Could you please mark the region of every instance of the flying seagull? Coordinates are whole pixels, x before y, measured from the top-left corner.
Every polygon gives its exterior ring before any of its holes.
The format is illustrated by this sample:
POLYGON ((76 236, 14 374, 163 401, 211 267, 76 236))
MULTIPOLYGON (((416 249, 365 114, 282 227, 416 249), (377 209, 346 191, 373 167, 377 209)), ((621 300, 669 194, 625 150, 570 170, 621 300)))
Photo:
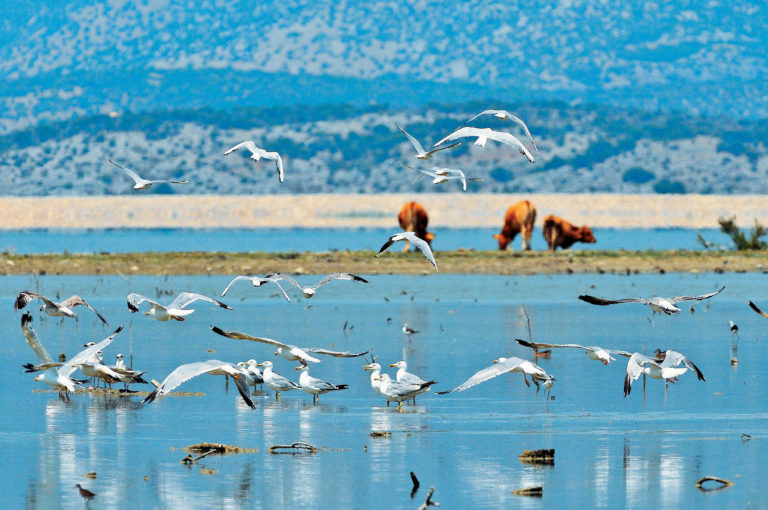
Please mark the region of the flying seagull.
POLYGON ((603 306, 622 303, 628 303, 635 302, 649 305, 654 312, 663 312, 668 315, 676 314, 680 312, 680 308, 674 304, 681 301, 698 301, 710 298, 720 293, 725 287, 725 285, 715 292, 710 293, 697 296, 679 296, 670 298, 654 297, 649 299, 645 298, 629 298, 614 300, 605 299, 588 295, 582 295, 578 296, 579 299, 591 304, 603 306))
POLYGON ((399 124, 395 123, 398 129, 406 136, 417 153, 415 156, 418 159, 426 160, 430 159, 433 154, 439 151, 452 148, 456 146, 461 144, 461 141, 448 146, 442 147, 428 151, 426 151, 418 140, 417 140, 400 126, 399 124))
POLYGON ((257 162, 262 158, 275 161, 278 173, 280 183, 284 182, 284 177, 283 162, 281 156, 276 152, 270 152, 256 146, 253 141, 248 140, 242 142, 227 150, 223 155, 227 155, 241 148, 245 148, 251 152, 250 158, 257 162))
POLYGON ((459 169, 454 169, 437 167, 433 167, 429 170, 417 169, 405 164, 400 164, 409 169, 419 172, 432 178, 432 184, 441 184, 450 180, 460 180, 464 192, 467 188, 467 181, 482 181, 482 178, 466 177, 463 171, 459 169))
POLYGON ((141 177, 133 171, 120 165, 109 159, 108 161, 115 166, 123 170, 134 182, 133 190, 139 190, 147 188, 154 184, 161 184, 165 183, 170 184, 185 184, 191 182, 187 180, 176 181, 172 180, 148 180, 141 177))
POLYGON ((279 278, 273 278, 269 276, 264 277, 239 275, 234 277, 222 292, 221 297, 225 296, 233 284, 238 281, 242 281, 246 280, 251 282, 254 287, 260 287, 260 286, 271 282, 278 286, 278 287, 287 301, 291 301, 291 300, 283 288, 278 282, 279 278))
POLYGON ((301 290, 306 299, 314 296, 318 288, 336 279, 341 280, 348 280, 369 283, 367 280, 359 276, 353 274, 342 272, 332 273, 325 277, 313 286, 304 287, 295 279, 287 275, 277 272, 268 275, 264 278, 276 281, 279 280, 284 280, 301 290))
POLYGON ((220 307, 231 310, 231 307, 221 302, 209 297, 200 294, 189 292, 182 292, 168 305, 164 306, 153 300, 137 293, 132 293, 127 296, 127 306, 132 313, 138 312, 140 304, 145 301, 150 302, 151 308, 144 314, 160 321, 168 321, 173 319, 179 321, 183 321, 186 316, 194 312, 194 309, 183 309, 193 302, 200 300, 212 303, 220 307))
POLYGON ((540 349, 561 348, 575 348, 584 350, 590 359, 600 361, 605 365, 616 359, 611 355, 617 355, 630 357, 631 353, 621 350, 613 350, 607 349, 597 346, 585 346, 577 344, 553 344, 529 342, 521 339, 516 339, 516 343, 536 350, 540 349))
POLYGON ((257 337, 235 331, 226 331, 216 326, 211 326, 212 331, 222 336, 233 339, 253 341, 273 345, 277 347, 275 355, 279 355, 290 361, 299 361, 302 365, 306 365, 306 362, 320 362, 320 360, 308 353, 334 356, 335 357, 357 357, 365 355, 368 351, 358 353, 334 351, 321 348, 308 347, 302 348, 275 340, 268 338, 257 337))
POLYGON ((481 116, 488 115, 492 115, 500 120, 506 120, 508 119, 518 124, 525 132, 528 138, 534 147, 536 154, 540 154, 532 136, 526 124, 522 119, 505 110, 499 110, 489 109, 481 112, 474 116, 464 123, 461 127, 465 126, 481 116))
POLYGON ((402 232, 390 236, 388 240, 380 249, 376 256, 377 257, 386 251, 393 243, 400 241, 409 241, 420 251, 421 251, 431 264, 435 267, 436 271, 439 271, 438 267, 435 260, 432 252, 428 243, 422 239, 416 236, 415 232, 402 232))
POLYGON ((513 135, 509 133, 493 130, 489 128, 478 128, 466 126, 458 129, 441 140, 434 145, 438 146, 448 141, 466 137, 477 137, 474 143, 480 146, 485 146, 488 138, 511 146, 526 157, 531 163, 535 163, 535 159, 524 145, 513 135))
POLYGON ((319 394, 327 393, 332 391, 348 389, 348 384, 342 384, 336 385, 311 376, 310 376, 308 366, 303 365, 295 368, 297 370, 301 370, 301 374, 299 379, 299 383, 302 389, 306 392, 313 395, 313 403, 318 403, 319 399, 319 394))
POLYGON ((530 375, 532 380, 537 387, 539 386, 538 381, 543 381, 545 385, 551 385, 554 378, 546 373, 542 368, 532 362, 515 357, 507 358, 501 357, 494 361, 494 364, 479 371, 474 374, 462 384, 448 391, 436 392, 436 394, 446 394, 458 391, 459 392, 468 389, 488 380, 509 372, 522 372, 524 377, 524 381, 527 386, 530 386, 526 374, 530 375))
POLYGON ((148 395, 143 401, 143 403, 151 403, 158 397, 169 393, 174 389, 189 380, 202 374, 221 375, 227 375, 233 378, 237 387, 239 393, 245 403, 254 410, 255 407, 249 396, 249 390, 244 373, 233 364, 217 360, 208 360, 201 362, 197 362, 181 365, 172 371, 153 392, 148 395))
POLYGON ((72 310, 74 307, 82 305, 93 311, 106 326, 108 323, 101 314, 97 311, 86 301, 81 297, 77 295, 73 295, 63 301, 58 303, 42 295, 27 290, 19 293, 14 304, 14 309, 17 310, 23 309, 29 302, 35 299, 40 299, 43 303, 43 310, 49 315, 59 317, 64 316, 74 318, 78 316, 72 310))
POLYGON ((663 353, 663 361, 648 357, 640 353, 635 353, 629 358, 624 384, 624 398, 631 392, 631 384, 643 374, 656 379, 663 379, 669 382, 674 382, 681 375, 689 369, 694 372, 700 381, 705 381, 703 374, 696 365, 679 352, 671 350, 668 350, 663 353), (680 363, 685 366, 679 367, 680 363))

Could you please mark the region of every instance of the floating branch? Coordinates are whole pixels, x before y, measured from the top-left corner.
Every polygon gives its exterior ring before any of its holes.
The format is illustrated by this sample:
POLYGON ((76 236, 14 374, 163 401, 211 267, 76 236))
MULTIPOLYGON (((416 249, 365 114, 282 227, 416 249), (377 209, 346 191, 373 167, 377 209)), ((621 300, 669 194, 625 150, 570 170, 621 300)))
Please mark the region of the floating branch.
POLYGON ((440 506, 440 502, 433 502, 431 499, 433 495, 434 491, 434 487, 431 487, 429 491, 425 501, 417 510, 426 510, 428 507, 433 506, 440 506))
POLYGON ((519 461, 534 464, 541 464, 554 465, 555 451, 554 449, 540 449, 538 450, 526 450, 521 454, 519 456, 519 461))
POLYGON ((197 453, 204 452, 206 455, 210 453, 224 454, 247 453, 252 453, 257 452, 260 450, 216 443, 203 442, 184 447, 183 450, 188 452, 197 453))
POLYGON ((535 487, 513 490, 513 494, 518 496, 537 497, 543 497, 543 487, 539 486, 535 487))
POLYGON ((706 476, 697 481, 696 486, 699 490, 706 492, 720 490, 733 486, 733 482, 725 479, 713 476, 706 476), (709 481, 721 484, 719 486, 707 488, 702 485, 708 481, 709 481))
POLYGON ((373 431, 368 435, 372 438, 390 438, 392 435, 391 431, 373 431))
POLYGON ((281 454, 286 453, 290 454, 309 453, 313 454, 317 452, 317 448, 309 443, 303 442, 295 442, 290 445, 274 445, 269 448, 268 451, 271 454, 281 454), (285 451, 287 452, 278 451, 283 449, 292 451, 285 451))

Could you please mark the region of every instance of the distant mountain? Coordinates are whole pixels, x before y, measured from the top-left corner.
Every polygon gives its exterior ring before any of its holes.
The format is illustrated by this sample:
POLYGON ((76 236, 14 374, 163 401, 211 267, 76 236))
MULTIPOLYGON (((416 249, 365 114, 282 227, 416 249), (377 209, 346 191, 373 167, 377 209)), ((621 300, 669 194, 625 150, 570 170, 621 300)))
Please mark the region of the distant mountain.
POLYGON ((39 123, 114 111, 131 112, 186 108, 339 103, 413 107, 431 102, 461 102, 494 98, 509 102, 562 101, 571 104, 605 104, 647 110, 755 119, 768 116, 768 58, 765 49, 768 42, 761 2, 702 2, 694 1, 640 2, 558 1, 489 3, 483 0, 459 2, 236 1, 190 2, 167 0, 129 2, 122 0, 83 1, 33 0, 0 3, 0 134, 39 123))
MULTIPOLYGON (((485 180, 469 183, 469 192, 768 193, 768 147, 761 141, 768 139, 768 121, 717 121, 693 115, 659 114, 609 107, 570 107, 562 103, 497 103, 493 106, 510 109, 527 121, 540 152, 534 165, 511 148, 491 141, 484 147, 476 147, 469 138, 457 148, 439 152, 429 161, 416 160, 410 143, 394 126, 397 121, 427 147, 492 103, 469 103, 394 110, 383 106, 356 107, 348 105, 291 106, 223 110, 201 109, 86 116, 73 120, 49 122, 0 136, 0 172, 6 184, 0 193, 16 195, 82 195, 131 193, 129 178, 107 161, 108 157, 148 178, 188 178, 192 184, 160 187, 141 192, 249 194, 323 192, 379 192, 460 191, 457 181, 434 186, 428 178, 401 165, 425 169, 435 166, 463 169, 467 175, 485 180), (224 157, 223 151, 244 139, 252 139, 265 148, 281 152, 285 163, 285 184, 278 183, 274 162, 253 162, 240 151, 224 157)), ((516 125, 487 116, 472 123, 511 131, 532 148, 516 125)))

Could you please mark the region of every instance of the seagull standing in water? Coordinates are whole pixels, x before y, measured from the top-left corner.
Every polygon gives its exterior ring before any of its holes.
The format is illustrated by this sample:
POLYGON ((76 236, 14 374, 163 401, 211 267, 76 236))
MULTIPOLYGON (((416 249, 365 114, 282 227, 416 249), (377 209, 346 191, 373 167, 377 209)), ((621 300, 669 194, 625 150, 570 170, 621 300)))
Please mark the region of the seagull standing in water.
POLYGON ((606 365, 616 359, 611 355, 617 355, 630 357, 631 353, 621 350, 613 350, 607 349, 597 346, 585 346, 577 344, 553 344, 529 342, 521 339, 516 339, 516 343, 530 348, 536 351, 539 349, 564 348, 575 348, 584 350, 590 359, 599 361, 606 365))
POLYGON ((418 140, 417 140, 400 126, 399 124, 395 123, 397 127, 408 139, 413 147, 417 151, 415 156, 417 159, 426 160, 430 159, 434 153, 442 150, 449 149, 461 144, 461 141, 448 146, 442 147, 428 151, 426 151, 418 140))
POLYGON ((402 403, 415 397, 415 395, 421 392, 426 388, 437 382, 435 381, 428 381, 421 384, 412 384, 400 383, 392 380, 388 374, 384 373, 379 376, 380 384, 380 394, 389 402, 398 402, 398 410, 402 413, 402 403))
POLYGON ((295 287, 301 290, 306 299, 314 296, 318 288, 334 280, 347 280, 365 283, 369 283, 367 280, 359 276, 353 274, 342 272, 332 273, 325 277, 313 286, 303 286, 295 279, 287 275, 278 272, 267 275, 265 278, 276 282, 279 280, 284 280, 295 287))
POLYGON ((139 190, 147 188, 155 184, 185 184, 191 182, 187 180, 176 181, 172 180, 148 180, 141 177, 135 172, 116 163, 110 159, 109 162, 115 166, 123 170, 134 182, 133 190, 139 190))
POLYGON ((250 158, 257 162, 262 158, 275 161, 278 172, 279 182, 284 183, 284 177, 283 162, 281 156, 276 152, 270 152, 256 146, 253 141, 243 141, 224 152, 225 156, 241 148, 245 148, 251 152, 250 158))
POLYGON ((413 232, 403 232, 392 235, 384 244, 376 255, 377 258, 383 253, 388 250, 391 245, 399 241, 407 241, 413 244, 429 261, 433 265, 438 272, 439 270, 434 257, 434 256, 428 243, 419 237, 413 232))
POLYGON ((471 118, 459 127, 463 127, 470 123, 479 117, 486 115, 492 115, 500 120, 510 120, 518 124, 524 131, 534 148, 538 156, 539 152, 530 131, 524 121, 506 110, 497 110, 489 109, 481 112, 471 118))
POLYGON ((552 383, 555 379, 540 367, 532 362, 515 357, 507 358, 501 357, 494 360, 494 364, 477 372, 460 385, 450 390, 435 393, 441 395, 468 389, 488 380, 509 372, 522 372, 524 377, 524 381, 527 386, 530 386, 526 374, 531 376, 531 379, 538 388, 539 384, 538 381, 543 381, 546 388, 550 388, 552 383))
MULTIPOLYGON (((415 385, 422 385, 427 382, 414 374, 407 372, 407 363, 405 360, 401 360, 388 366, 397 368, 396 379, 399 383, 415 385)), ((415 393, 413 396, 414 405, 416 395, 429 391, 431 387, 427 386, 415 393)))
POLYGON ((535 163, 535 159, 524 145, 513 135, 509 133, 493 130, 489 128, 478 128, 466 126, 458 129, 441 140, 434 145, 438 146, 448 141, 466 137, 476 137, 475 144, 479 146, 485 146, 489 139, 511 146, 528 159, 531 163, 535 163))
POLYGON ((635 353, 629 358, 624 384, 624 397, 631 393, 631 384, 643 374, 656 379, 663 379, 669 382, 675 382, 679 376, 689 370, 693 371, 701 381, 705 381, 703 374, 696 365, 679 352, 671 350, 667 350, 659 355, 662 361, 648 357, 640 353, 635 353), (685 366, 679 367, 680 363, 685 366))
POLYGON ((188 292, 181 292, 170 304, 165 306, 151 299, 136 293, 132 293, 127 296, 127 305, 131 313, 138 312, 140 304, 145 301, 152 305, 145 315, 159 321, 169 321, 171 320, 184 321, 186 316, 194 312, 194 309, 184 309, 185 307, 198 300, 209 302, 226 309, 231 310, 231 307, 221 302, 209 297, 200 294, 188 292))
POLYGON ((300 385, 278 374, 273 371, 273 365, 271 361, 265 361, 257 365, 264 367, 263 373, 262 374, 264 382, 268 387, 276 392, 276 399, 280 399, 280 393, 296 389, 301 389, 300 385))
POLYGON ((45 296, 27 290, 19 293, 14 303, 14 309, 17 310, 23 309, 29 302, 35 299, 40 299, 43 303, 42 310, 50 316, 76 318, 77 316, 72 309, 77 306, 85 306, 96 314, 103 324, 109 326, 107 322, 101 314, 97 311, 84 299, 77 295, 73 295, 59 303, 53 301, 45 296))
POLYGON ((313 403, 317 404, 319 400, 319 394, 327 393, 333 391, 348 389, 348 384, 342 384, 336 385, 311 376, 309 373, 309 367, 305 365, 294 368, 301 371, 299 382, 301 389, 308 393, 313 395, 313 403))
POLYGON ((148 395, 143 401, 143 403, 151 403, 158 397, 169 393, 174 389, 189 380, 203 374, 232 376, 242 400, 251 408, 256 409, 249 396, 249 390, 244 375, 239 368, 232 364, 214 359, 201 362, 197 362, 181 365, 172 371, 153 392, 148 395))
POLYGON ((680 296, 668 298, 659 297, 645 298, 628 298, 612 300, 596 297, 589 295, 581 295, 577 298, 591 304, 603 306, 624 303, 640 303, 648 305, 655 312, 662 312, 668 315, 676 314, 680 312, 680 308, 674 305, 681 301, 699 301, 710 298, 720 293, 726 287, 724 286, 715 292, 696 296, 680 296))

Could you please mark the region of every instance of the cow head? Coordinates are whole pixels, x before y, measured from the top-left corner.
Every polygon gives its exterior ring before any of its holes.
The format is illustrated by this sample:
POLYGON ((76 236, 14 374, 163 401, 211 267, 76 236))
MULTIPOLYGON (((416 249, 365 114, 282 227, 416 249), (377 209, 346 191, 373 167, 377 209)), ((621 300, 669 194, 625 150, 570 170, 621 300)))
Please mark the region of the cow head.
POLYGON ((586 226, 581 226, 581 242, 588 243, 595 243, 596 240, 592 231, 590 227, 586 226))
POLYGON ((503 234, 497 234, 492 237, 498 240, 499 250, 505 250, 509 244, 511 240, 511 239, 503 234))

